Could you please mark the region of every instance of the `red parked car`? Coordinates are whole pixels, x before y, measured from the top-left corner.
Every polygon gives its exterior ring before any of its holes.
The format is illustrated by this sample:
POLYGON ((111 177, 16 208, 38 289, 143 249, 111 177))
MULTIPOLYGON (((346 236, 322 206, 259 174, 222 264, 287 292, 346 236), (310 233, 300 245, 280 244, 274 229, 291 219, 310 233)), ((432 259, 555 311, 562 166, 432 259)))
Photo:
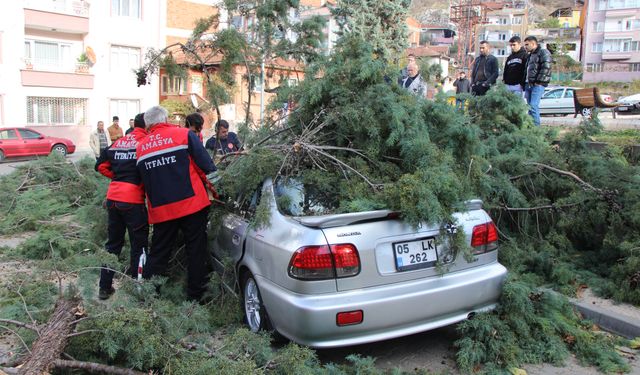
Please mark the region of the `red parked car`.
POLYGON ((52 137, 44 135, 39 132, 29 128, 12 127, 14 128, 0 128, 0 161, 10 157, 47 155, 54 151, 65 155, 74 153, 76 148, 73 142, 69 139, 52 137))

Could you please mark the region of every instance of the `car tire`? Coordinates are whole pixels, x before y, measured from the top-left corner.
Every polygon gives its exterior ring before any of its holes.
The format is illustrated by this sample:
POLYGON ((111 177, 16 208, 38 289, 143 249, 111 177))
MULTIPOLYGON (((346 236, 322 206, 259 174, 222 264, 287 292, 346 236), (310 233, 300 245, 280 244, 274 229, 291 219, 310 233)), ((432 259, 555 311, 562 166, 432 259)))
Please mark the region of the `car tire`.
POLYGON ((271 333, 274 342, 279 343, 286 341, 286 338, 278 333, 273 327, 266 309, 263 303, 261 294, 257 283, 252 273, 248 271, 243 274, 241 282, 241 299, 243 312, 244 322, 252 332, 257 333, 261 331, 266 331, 271 333))
POLYGON ((60 153, 62 156, 66 156, 67 154, 67 148, 65 145, 61 144, 56 144, 52 147, 51 152, 51 153, 56 152, 60 153))
POLYGON ((581 109, 581 115, 584 117, 591 117, 593 112, 593 108, 588 107, 581 109))
POLYGON ((3 151, 4 150, 0 150, 0 162, 4 161, 5 159, 5 155, 3 151))

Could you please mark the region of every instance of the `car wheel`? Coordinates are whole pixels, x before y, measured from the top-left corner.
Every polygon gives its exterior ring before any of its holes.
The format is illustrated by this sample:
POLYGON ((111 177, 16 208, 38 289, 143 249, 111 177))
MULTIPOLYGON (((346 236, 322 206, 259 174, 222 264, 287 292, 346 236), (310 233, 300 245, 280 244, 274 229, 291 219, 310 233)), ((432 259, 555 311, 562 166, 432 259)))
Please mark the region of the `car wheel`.
POLYGON ((243 278, 242 284, 242 299, 244 311, 244 320, 252 332, 256 332, 267 329, 268 316, 263 304, 258 286, 253 276, 250 272, 246 272, 243 278))
POLYGON ((273 327, 267 312, 263 303, 259 288, 252 273, 248 271, 243 275, 241 284, 242 290, 242 305, 244 313, 244 321, 252 332, 256 333, 260 331, 266 331, 271 333, 273 342, 280 343, 287 341, 287 339, 276 331, 273 327))
POLYGON ((593 110, 592 108, 583 108, 581 111, 581 115, 584 117, 591 117, 593 110))
POLYGON ((53 146, 51 152, 57 152, 61 154, 62 156, 66 156, 67 154, 67 148, 65 145, 59 144, 57 144, 53 146))
POLYGON ((1 149, 0 151, 0 162, 3 161, 4 161, 5 157, 5 155, 3 151, 1 149))

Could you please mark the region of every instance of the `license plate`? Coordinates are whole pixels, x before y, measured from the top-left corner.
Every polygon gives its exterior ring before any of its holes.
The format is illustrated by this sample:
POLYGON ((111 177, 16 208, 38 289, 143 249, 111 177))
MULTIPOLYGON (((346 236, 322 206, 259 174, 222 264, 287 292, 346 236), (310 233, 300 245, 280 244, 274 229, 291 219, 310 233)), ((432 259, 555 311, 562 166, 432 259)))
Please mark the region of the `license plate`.
POLYGON ((628 109, 628 107, 618 107, 617 110, 620 111, 627 111, 628 109))
POLYGON ((419 239, 414 241, 393 243, 393 248, 396 264, 396 269, 399 271, 405 271, 436 266, 435 265, 438 259, 435 238, 431 237, 429 238, 419 239))

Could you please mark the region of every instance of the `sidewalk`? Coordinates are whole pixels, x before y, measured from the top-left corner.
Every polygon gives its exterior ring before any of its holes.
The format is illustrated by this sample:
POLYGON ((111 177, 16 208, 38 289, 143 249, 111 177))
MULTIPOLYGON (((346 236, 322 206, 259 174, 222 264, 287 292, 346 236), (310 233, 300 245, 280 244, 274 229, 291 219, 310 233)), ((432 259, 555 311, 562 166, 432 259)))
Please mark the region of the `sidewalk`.
MULTIPOLYGON (((599 115, 599 118, 606 130, 612 130, 635 129, 640 130, 640 115, 617 115, 615 120, 610 112, 604 112, 599 115)), ((572 114, 565 117, 553 117, 545 116, 541 117, 541 125, 545 126, 560 127, 577 127, 584 118, 580 115, 575 119, 572 114)))

